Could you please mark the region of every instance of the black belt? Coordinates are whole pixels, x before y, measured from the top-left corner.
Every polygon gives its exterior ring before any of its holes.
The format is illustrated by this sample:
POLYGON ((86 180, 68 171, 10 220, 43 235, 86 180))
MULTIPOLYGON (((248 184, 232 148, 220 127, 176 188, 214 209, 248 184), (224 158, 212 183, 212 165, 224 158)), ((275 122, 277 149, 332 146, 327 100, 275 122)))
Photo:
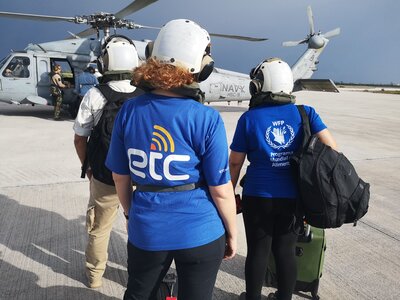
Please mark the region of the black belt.
POLYGON ((175 192, 188 191, 196 189, 201 187, 204 186, 203 182, 200 182, 196 183, 191 183, 182 185, 166 187, 167 186, 147 185, 141 185, 136 183, 136 191, 145 192, 175 192))

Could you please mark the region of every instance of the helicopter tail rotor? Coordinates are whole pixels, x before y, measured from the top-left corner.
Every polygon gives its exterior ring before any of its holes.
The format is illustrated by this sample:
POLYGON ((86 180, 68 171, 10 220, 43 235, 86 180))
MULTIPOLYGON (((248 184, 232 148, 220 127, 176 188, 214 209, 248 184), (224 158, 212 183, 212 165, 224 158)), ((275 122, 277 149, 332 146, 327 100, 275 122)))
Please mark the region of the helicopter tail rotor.
POLYGON ((340 34, 340 28, 337 28, 327 32, 324 35, 320 32, 316 33, 314 27, 314 19, 312 11, 311 6, 308 6, 307 9, 308 20, 310 29, 310 32, 307 37, 301 40, 297 41, 291 41, 283 42, 282 45, 286 47, 295 46, 306 43, 308 46, 308 48, 317 49, 322 48, 326 44, 329 39, 340 34))
POLYGON ((308 20, 310 28, 310 35, 314 35, 315 34, 314 25, 314 20, 312 11, 311 6, 308 6, 307 9, 308 20))
POLYGON ((327 32, 324 34, 322 35, 326 38, 329 39, 338 35, 339 35, 341 30, 339 29, 341 28, 336 28, 332 30, 328 32, 327 32))
POLYGON ((287 41, 282 43, 283 46, 288 47, 295 46, 308 42, 308 39, 309 38, 297 41, 287 41))

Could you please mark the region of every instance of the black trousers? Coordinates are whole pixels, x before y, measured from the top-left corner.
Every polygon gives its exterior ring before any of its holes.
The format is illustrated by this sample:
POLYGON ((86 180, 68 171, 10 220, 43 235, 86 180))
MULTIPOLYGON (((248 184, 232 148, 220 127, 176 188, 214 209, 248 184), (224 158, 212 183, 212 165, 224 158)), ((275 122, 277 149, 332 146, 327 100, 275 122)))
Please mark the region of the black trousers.
POLYGON ((124 295, 124 300, 151 300, 156 299, 156 295, 161 283, 173 260, 174 260, 178 277, 178 300, 211 300, 218 270, 225 252, 225 234, 214 241, 205 245, 193 248, 179 250, 163 251, 146 251, 138 248, 128 242, 128 282, 127 289, 124 295))
POLYGON ((269 256, 272 252, 274 256, 276 264, 278 287, 278 299, 281 300, 291 299, 295 284, 297 275, 297 270, 295 256, 295 249, 297 237, 293 229, 298 229, 299 224, 293 224, 294 219, 293 216, 295 209, 295 199, 263 198, 243 195, 243 214, 247 244, 247 256, 245 265, 246 297, 247 300, 257 300, 261 299, 261 291, 265 278, 269 256))

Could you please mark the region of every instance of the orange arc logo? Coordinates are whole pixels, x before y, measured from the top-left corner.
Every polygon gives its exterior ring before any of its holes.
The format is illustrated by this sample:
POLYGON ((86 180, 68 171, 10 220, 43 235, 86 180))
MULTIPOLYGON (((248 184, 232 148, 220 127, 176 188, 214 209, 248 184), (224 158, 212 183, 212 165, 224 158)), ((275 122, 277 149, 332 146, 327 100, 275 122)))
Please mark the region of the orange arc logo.
POLYGON ((172 137, 168 131, 164 128, 158 125, 154 125, 153 127, 156 131, 153 131, 152 143, 150 149, 152 150, 156 150, 160 151, 164 150, 164 152, 168 152, 168 148, 170 148, 170 152, 173 153, 175 150, 175 146, 174 141, 172 137))

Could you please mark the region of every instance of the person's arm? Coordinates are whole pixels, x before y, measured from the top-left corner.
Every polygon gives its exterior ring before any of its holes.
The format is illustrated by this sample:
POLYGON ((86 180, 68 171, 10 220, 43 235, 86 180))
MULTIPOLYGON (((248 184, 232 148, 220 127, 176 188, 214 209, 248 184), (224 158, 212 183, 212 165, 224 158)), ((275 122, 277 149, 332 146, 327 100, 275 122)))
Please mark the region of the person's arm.
POLYGON ((221 217, 225 226, 226 232, 226 248, 224 258, 226 259, 230 259, 234 257, 236 253, 237 249, 237 235, 236 212, 236 207, 232 184, 230 181, 227 183, 222 185, 216 186, 209 186, 209 191, 221 217))
POLYGON ((322 130, 316 134, 318 138, 319 138, 321 142, 329 146, 333 149, 337 151, 337 144, 335 140, 332 135, 328 129, 323 129, 325 130, 322 130))
POLYGON ((229 158, 229 166, 231 179, 234 190, 236 186, 239 179, 240 171, 243 165, 244 161, 246 157, 246 153, 231 151, 229 158))
MULTIPOLYGON (((80 136, 76 134, 74 136, 74 144, 76 151, 77 154, 82 166, 83 166, 86 158, 87 144, 87 142, 88 138, 84 136, 80 136)), ((86 169, 86 174, 89 180, 90 178, 91 180, 92 172, 91 170, 88 166, 86 169)))
POLYGON ((130 175, 121 175, 113 172, 112 174, 118 196, 122 207, 123 207, 124 215, 127 216, 129 215, 129 211, 131 203, 132 195, 133 192, 131 179, 130 175))
POLYGON ((82 164, 84 163, 86 157, 87 145, 87 140, 88 138, 84 136, 80 136, 76 134, 74 136, 74 144, 76 151, 77 154, 82 164))
POLYGON ((67 86, 63 84, 61 77, 59 74, 54 74, 52 78, 53 85, 54 83, 57 87, 61 88, 65 88, 67 86))

